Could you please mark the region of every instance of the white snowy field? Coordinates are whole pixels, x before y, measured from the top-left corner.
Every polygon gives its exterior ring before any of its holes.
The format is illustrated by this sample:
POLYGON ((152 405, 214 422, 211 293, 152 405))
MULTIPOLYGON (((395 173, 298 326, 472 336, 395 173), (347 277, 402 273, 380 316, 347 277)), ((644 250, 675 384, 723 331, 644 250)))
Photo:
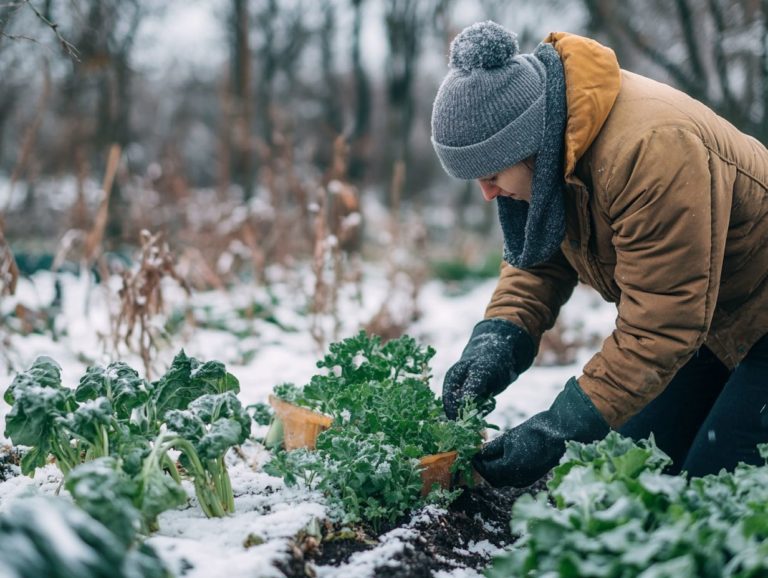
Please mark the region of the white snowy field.
MULTIPOLYGON (((176 574, 192 578, 283 576, 274 563, 287 555, 288 540, 314 520, 322 520, 325 511, 321 496, 285 486, 282 481, 260 471, 269 454, 257 443, 247 443, 240 457, 232 453, 228 456, 237 513, 225 519, 206 519, 195 503, 193 488, 189 487, 190 507, 160 515, 160 531, 148 539, 176 574)), ((203 360, 220 360, 240 381, 243 404, 265 402, 274 385, 286 382, 307 383, 321 354, 310 332, 310 318, 304 312, 311 285, 308 276, 275 281, 270 291, 247 284, 230 291, 197 293, 190 298, 169 286, 167 312, 191 308, 198 317, 216 321, 217 329, 196 327, 179 330, 161 350, 157 365, 167 364, 182 346, 188 354, 203 360), (239 318, 234 312, 255 302, 270 308, 271 320, 239 318)), ((56 325, 58 340, 48 335, 11 336, 11 348, 0 355, 0 391, 4 391, 13 378, 13 369, 25 368, 39 355, 49 355, 61 364, 65 383, 73 388, 89 364, 113 361, 116 352, 105 344, 114 297, 80 277, 60 275, 62 302, 56 325)), ((594 344, 578 350, 574 364, 561 366, 534 366, 497 399, 497 408, 488 420, 505 429, 546 408, 571 375, 577 375, 601 340, 614 328, 615 308, 581 285, 560 315, 563 338, 594 344)), ((437 350, 433 363, 433 388, 438 394, 447 369, 457 360, 475 323, 481 319, 496 282, 488 279, 459 294, 441 282, 429 281, 419 295, 420 318, 406 332, 437 350)), ((385 299, 396 304, 397 296, 388 295, 386 279, 375 268, 366 270, 360 300, 352 298, 352 291, 343 291, 340 299, 341 338, 351 335, 373 316, 385 299)), ((368 576, 402 550, 408 525, 382 536, 379 547, 355 555, 342 567, 315 568, 318 576, 368 576)), ((34 492, 54 493, 61 481, 55 466, 47 466, 31 478, 16 476, 0 484, 0 513, 15 500, 34 492)), ((20 303, 34 309, 49 305, 54 295, 54 275, 40 272, 31 279, 21 280, 15 297, 2 302, 4 314, 20 303)), ((460 567, 449 573, 439 572, 440 578, 476 576, 475 570, 460 567)), ((142 367, 139 357, 122 351, 119 357, 138 369, 142 367)), ((10 408, 0 400, 0 421, 10 408)), ((411 524, 431 511, 418 512, 411 524)))

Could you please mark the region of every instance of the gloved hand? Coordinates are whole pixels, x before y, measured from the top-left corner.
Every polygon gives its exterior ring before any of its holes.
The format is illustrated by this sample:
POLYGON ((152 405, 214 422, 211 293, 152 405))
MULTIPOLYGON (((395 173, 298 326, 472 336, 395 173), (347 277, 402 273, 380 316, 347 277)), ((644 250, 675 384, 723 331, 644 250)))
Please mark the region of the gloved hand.
POLYGON ((491 398, 501 392, 511 383, 517 379, 518 375, 530 366, 534 356, 534 344, 528 333, 516 325, 503 319, 486 319, 476 325, 470 339, 461 356, 460 360, 449 369, 444 379, 442 396, 445 413, 449 419, 456 419, 461 405, 469 401, 479 401, 491 398))
POLYGON ((535 415, 520 425, 507 431, 484 446, 474 459, 473 464, 478 473, 493 486, 506 486, 525 487, 538 480, 557 464, 565 451, 565 441, 569 440, 587 443, 601 439, 610 431, 608 424, 589 398, 583 391, 575 378, 571 378, 548 410, 535 415))

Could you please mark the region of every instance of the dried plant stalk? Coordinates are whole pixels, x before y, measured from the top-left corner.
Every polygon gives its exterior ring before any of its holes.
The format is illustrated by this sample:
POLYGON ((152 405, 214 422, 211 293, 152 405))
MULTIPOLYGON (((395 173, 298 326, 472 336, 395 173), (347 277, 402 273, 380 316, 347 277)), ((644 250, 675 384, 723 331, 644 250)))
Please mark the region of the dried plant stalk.
POLYGON ((110 148, 106 170, 102 186, 103 197, 93 227, 85 239, 84 256, 89 265, 93 263, 98 257, 101 251, 101 245, 107 225, 109 203, 112 187, 119 163, 121 151, 121 147, 114 143, 110 148))
POLYGON ((314 276, 314 288, 311 300, 311 319, 310 332, 320 350, 324 349, 325 343, 325 333, 323 327, 323 314, 327 312, 329 300, 329 293, 325 278, 326 263, 328 248, 328 241, 325 211, 326 191, 320 187, 316 202, 311 209, 315 211, 314 222, 314 245, 312 265, 312 272, 314 276))
POLYGON ((121 306, 120 311, 114 323, 112 332, 115 351, 117 351, 121 342, 130 350, 137 352, 142 358, 147 378, 151 376, 151 363, 153 355, 158 349, 156 337, 151 327, 151 321, 153 317, 164 313, 164 301, 162 287, 163 279, 170 278, 177 282, 187 294, 192 295, 186 281, 176 272, 173 256, 166 243, 161 243, 162 232, 154 235, 144 229, 141 233, 141 250, 138 268, 133 271, 125 271, 122 275, 122 286, 118 293, 121 306), (136 348, 132 338, 137 331, 138 345, 136 348))
POLYGON ((12 250, 6 241, 1 228, 2 222, 0 222, 0 297, 14 295, 16 290, 19 275, 19 271, 12 250))
POLYGON ((405 183, 405 164, 399 160, 394 167, 390 193, 389 246, 386 251, 387 259, 387 293, 378 310, 364 326, 367 333, 379 335, 385 340, 393 339, 399 337, 407 330, 408 326, 419 318, 421 313, 418 303, 422 287, 426 279, 425 265, 421 262, 408 262, 406 256, 425 254, 426 230, 421 222, 417 226, 404 229, 401 225, 400 211, 403 187, 405 183))

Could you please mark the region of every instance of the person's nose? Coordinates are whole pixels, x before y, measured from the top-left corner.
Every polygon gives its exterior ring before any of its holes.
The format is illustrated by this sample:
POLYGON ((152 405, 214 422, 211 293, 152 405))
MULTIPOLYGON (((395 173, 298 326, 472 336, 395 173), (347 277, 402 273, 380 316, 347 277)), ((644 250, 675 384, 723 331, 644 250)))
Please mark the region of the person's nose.
POLYGON ((482 181, 479 181, 483 196, 486 201, 491 201, 499 196, 500 188, 495 184, 482 181))

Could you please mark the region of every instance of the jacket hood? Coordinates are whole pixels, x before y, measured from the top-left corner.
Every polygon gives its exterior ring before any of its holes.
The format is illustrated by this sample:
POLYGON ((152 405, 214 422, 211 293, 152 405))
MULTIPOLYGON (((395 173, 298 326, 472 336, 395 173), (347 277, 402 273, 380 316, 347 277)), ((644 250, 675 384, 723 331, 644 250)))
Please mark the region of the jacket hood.
POLYGON ((560 56, 563 63, 566 82, 566 96, 568 112, 565 134, 565 153, 564 172, 566 182, 570 182, 577 163, 590 146, 603 126, 617 98, 621 84, 620 68, 614 51, 591 39, 564 32, 551 32, 543 42, 552 44, 560 56))

